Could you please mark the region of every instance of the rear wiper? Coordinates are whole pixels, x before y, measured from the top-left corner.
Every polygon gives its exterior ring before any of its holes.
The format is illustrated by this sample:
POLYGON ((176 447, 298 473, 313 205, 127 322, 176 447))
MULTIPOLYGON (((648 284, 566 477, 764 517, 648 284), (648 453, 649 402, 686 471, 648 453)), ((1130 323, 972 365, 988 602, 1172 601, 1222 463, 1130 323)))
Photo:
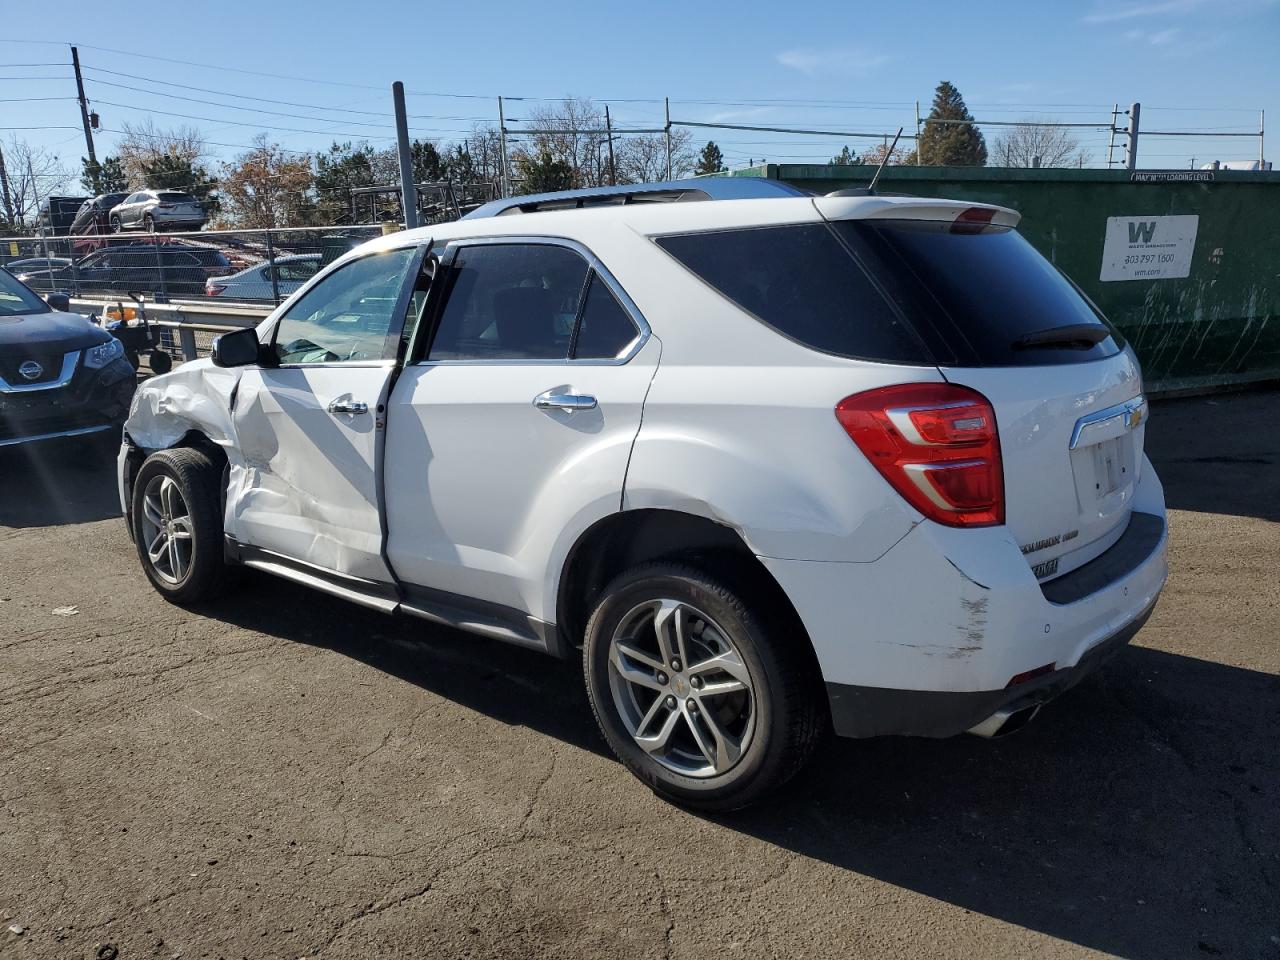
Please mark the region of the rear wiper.
POLYGON ((1109 329, 1101 324, 1086 323, 1060 326, 1030 333, 1014 341, 1011 346, 1014 350, 1038 348, 1042 347, 1053 348, 1088 350, 1111 335, 1109 329))

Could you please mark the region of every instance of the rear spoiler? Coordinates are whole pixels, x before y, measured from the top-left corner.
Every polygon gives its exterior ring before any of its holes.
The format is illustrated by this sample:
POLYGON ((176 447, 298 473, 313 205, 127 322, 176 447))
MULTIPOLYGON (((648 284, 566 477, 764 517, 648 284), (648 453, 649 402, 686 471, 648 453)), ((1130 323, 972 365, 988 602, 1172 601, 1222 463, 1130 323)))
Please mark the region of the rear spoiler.
POLYGON ((921 220, 954 223, 990 224, 999 226, 1016 227, 1022 215, 1016 210, 990 204, 912 197, 866 196, 826 196, 813 199, 819 214, 829 221, 859 219, 892 219, 921 220))

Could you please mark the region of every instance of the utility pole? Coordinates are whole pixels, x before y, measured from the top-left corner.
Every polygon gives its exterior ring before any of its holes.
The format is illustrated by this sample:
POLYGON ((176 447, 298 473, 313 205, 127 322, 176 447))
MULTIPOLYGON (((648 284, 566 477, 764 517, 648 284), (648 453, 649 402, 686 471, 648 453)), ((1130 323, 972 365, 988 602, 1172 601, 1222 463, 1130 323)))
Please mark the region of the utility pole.
POLYGON ((412 229, 418 226, 418 215, 417 194, 414 182, 412 160, 408 131, 403 82, 396 81, 392 84, 401 184, 401 204, 406 229, 412 229))
POLYGON ((15 228, 13 205, 9 186, 9 182, 5 167, 2 149, 0 149, 0 189, 2 189, 3 202, 6 219, 11 229, 15 228))
POLYGON ((920 144, 921 146, 921 127, 920 106, 919 99, 915 103, 916 145, 916 166, 922 166, 920 144))
POLYGON ((1107 170, 1111 169, 1113 162, 1113 153, 1116 129, 1116 122, 1118 115, 1118 102, 1113 107, 1111 118, 1109 140, 1107 154, 1107 170))
POLYGON ((498 101, 499 124, 501 155, 501 169, 499 177, 499 188, 500 196, 504 198, 509 196, 509 176, 508 153, 504 112, 503 97, 499 96, 498 101))
POLYGON ((666 162, 666 177, 669 182, 672 179, 673 173, 671 129, 669 98, 664 98, 665 114, 666 162))
POLYGON ((88 156, 90 174, 95 194, 101 193, 100 174, 92 134, 88 108, 86 100, 77 47, 72 44, 71 48, 72 62, 78 93, 78 99, 81 115, 88 156))
POLYGON ((612 132, 610 110, 607 103, 605 107, 606 119, 606 126, 608 141, 610 184, 612 186, 616 186, 616 172, 614 150, 612 139, 612 132))
POLYGON ((1135 102, 1130 105, 1129 116, 1127 158, 1127 169, 1132 173, 1136 168, 1140 121, 1140 103, 1135 102))

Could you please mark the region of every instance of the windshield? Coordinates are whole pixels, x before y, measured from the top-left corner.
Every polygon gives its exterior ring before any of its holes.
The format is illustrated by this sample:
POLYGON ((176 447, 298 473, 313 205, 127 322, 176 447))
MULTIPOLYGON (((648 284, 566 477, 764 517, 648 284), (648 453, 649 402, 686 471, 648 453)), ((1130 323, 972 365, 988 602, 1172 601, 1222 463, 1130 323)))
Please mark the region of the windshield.
POLYGON ((36 313, 48 312, 49 308, 43 300, 5 270, 0 269, 0 317, 5 317, 36 313))

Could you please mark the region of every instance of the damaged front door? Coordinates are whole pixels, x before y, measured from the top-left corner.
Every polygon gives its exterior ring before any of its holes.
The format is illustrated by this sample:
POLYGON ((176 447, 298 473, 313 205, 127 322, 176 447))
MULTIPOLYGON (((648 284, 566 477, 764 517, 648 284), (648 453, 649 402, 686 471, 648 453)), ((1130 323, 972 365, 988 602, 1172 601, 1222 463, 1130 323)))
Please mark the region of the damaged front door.
POLYGON ((247 368, 239 388, 233 416, 246 467, 234 506, 235 535, 241 544, 324 571, 389 587, 393 579, 382 554, 381 473, 386 401, 412 285, 405 282, 419 261, 419 247, 407 247, 361 257, 325 276, 293 303, 275 323, 268 343, 277 364, 247 368))

